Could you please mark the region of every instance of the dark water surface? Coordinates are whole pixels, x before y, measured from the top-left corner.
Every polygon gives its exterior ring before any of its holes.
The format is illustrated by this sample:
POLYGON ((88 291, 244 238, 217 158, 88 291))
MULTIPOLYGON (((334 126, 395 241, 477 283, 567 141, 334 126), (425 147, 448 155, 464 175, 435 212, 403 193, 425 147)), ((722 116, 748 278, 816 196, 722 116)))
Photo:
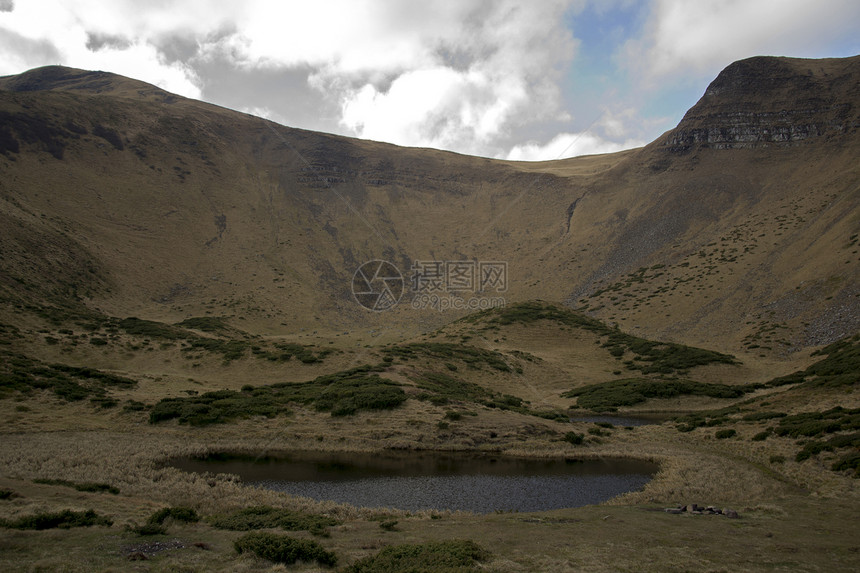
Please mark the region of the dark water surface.
POLYGON ((644 486, 658 469, 656 464, 632 460, 542 460, 472 453, 406 452, 376 454, 298 452, 275 457, 256 458, 248 456, 217 455, 206 459, 185 458, 174 460, 171 465, 185 471, 238 474, 246 485, 266 488, 321 500, 331 500, 361 507, 390 507, 407 510, 446 509, 487 513, 495 511, 539 511, 595 504, 644 486))
POLYGON ((609 423, 615 426, 626 427, 633 427, 654 424, 659 424, 671 418, 671 414, 650 414, 630 415, 596 415, 584 415, 571 417, 569 421, 576 422, 605 423, 609 423))

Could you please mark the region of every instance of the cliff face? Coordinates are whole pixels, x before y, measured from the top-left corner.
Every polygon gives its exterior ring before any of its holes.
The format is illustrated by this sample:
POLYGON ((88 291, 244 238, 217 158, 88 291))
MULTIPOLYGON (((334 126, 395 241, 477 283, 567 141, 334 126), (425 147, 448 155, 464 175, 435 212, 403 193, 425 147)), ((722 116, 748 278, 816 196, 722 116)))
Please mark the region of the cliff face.
POLYGON ((850 58, 822 60, 812 60, 770 57, 756 57, 736 62, 727 67, 709 86, 700 101, 689 110, 677 127, 665 136, 662 147, 669 152, 684 153, 695 147, 706 147, 721 149, 800 145, 812 139, 840 137, 855 131, 860 127, 860 111, 852 102, 857 101, 860 85, 860 56, 850 58))

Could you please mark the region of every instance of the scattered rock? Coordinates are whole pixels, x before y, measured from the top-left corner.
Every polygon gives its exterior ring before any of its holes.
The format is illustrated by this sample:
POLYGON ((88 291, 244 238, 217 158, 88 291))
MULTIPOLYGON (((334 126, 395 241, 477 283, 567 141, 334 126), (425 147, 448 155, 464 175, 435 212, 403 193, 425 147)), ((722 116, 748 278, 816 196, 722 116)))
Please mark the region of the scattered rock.
POLYGON ((181 541, 174 539, 175 540, 157 541, 139 543, 122 547, 121 551, 124 553, 129 560, 145 560, 153 556, 162 551, 185 548, 187 546, 181 541))
POLYGON ((127 555, 127 559, 130 561, 144 561, 150 559, 144 553, 140 552, 134 552, 127 555))
POLYGON ((670 514, 679 514, 688 513, 692 515, 722 515, 734 519, 741 518, 737 511, 729 509, 720 509, 714 506, 710 506, 704 507, 697 504, 688 504, 675 507, 664 508, 663 512, 670 514))

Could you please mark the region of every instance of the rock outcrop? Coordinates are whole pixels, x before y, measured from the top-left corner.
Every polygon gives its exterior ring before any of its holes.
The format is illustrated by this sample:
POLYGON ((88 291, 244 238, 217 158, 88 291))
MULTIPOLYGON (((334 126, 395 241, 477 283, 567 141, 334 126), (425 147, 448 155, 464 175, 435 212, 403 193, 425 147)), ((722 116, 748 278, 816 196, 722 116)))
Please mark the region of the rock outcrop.
POLYGON ((860 110, 852 103, 857 101, 860 88, 860 56, 851 58, 820 60, 768 57, 756 57, 736 62, 725 68, 709 86, 701 99, 690 109, 676 128, 666 134, 661 148, 674 153, 685 153, 696 147, 723 149, 798 145, 812 139, 837 137, 854 132, 860 127, 860 110))

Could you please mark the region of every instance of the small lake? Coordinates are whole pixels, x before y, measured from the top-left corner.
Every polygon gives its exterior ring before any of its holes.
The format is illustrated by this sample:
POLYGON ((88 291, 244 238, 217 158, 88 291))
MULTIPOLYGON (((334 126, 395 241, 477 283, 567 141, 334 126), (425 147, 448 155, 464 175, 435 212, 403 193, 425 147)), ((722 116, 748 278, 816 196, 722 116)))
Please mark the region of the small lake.
POLYGON ((542 511, 601 503, 618 495, 639 489, 649 482, 658 469, 656 464, 628 459, 582 461, 534 459, 472 453, 413 452, 366 454, 344 453, 297 452, 273 457, 254 458, 249 456, 215 455, 205 459, 185 458, 174 460, 169 464, 184 471, 202 473, 227 473, 239 475, 245 485, 261 487, 320 500, 330 500, 362 507, 387 507, 413 511, 422 509, 459 510, 483 513, 498 511, 542 511))
POLYGON ((584 415, 574 416, 570 418, 570 422, 608 423, 620 427, 633 427, 654 424, 659 424, 671 418, 671 414, 642 414, 638 415, 584 415))

